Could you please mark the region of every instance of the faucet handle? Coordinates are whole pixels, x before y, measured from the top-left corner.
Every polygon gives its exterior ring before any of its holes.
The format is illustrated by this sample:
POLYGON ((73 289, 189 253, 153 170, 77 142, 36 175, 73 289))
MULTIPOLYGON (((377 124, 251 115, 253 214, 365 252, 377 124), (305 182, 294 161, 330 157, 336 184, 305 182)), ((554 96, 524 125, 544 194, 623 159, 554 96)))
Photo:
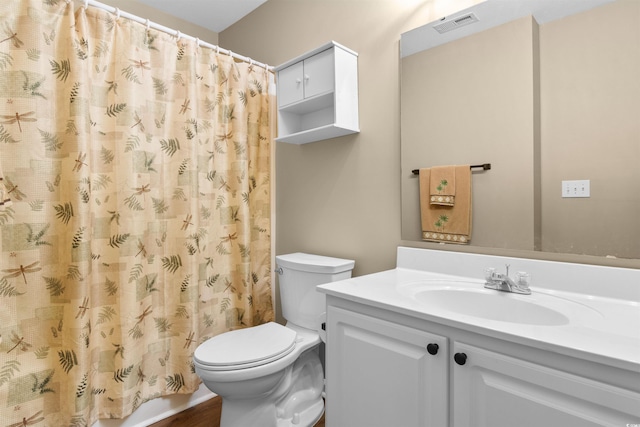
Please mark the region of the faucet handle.
POLYGON ((516 283, 520 286, 526 288, 530 287, 531 279, 530 274, 522 271, 521 272, 517 272, 516 277, 516 283))
POLYGON ((493 280, 496 269, 492 267, 489 267, 484 269, 484 277, 486 281, 488 281, 493 280))

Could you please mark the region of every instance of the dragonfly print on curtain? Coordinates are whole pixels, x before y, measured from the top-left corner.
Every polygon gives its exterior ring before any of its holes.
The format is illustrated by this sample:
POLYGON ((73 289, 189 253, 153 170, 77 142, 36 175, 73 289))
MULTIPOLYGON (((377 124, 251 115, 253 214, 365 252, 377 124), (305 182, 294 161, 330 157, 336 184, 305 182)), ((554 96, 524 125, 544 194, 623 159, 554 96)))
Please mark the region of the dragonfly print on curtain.
POLYGON ((123 418, 149 399, 170 394, 194 392, 200 384, 191 361, 197 344, 220 333, 273 320, 271 293, 271 213, 272 72, 172 36, 96 8, 77 7, 63 0, 4 0, 0 5, 0 365, 0 427, 29 425, 88 426, 100 418, 123 418))

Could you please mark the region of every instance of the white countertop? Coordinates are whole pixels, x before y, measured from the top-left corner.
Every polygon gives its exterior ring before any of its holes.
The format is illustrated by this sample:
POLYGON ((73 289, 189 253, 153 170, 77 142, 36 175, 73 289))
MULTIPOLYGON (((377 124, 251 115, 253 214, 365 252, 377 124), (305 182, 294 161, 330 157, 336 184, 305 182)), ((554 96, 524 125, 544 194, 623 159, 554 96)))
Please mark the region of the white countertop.
POLYGON ((466 315, 435 307, 430 307, 398 289, 419 282, 421 287, 428 287, 431 280, 435 285, 444 281, 461 282, 463 286, 483 288, 482 269, 475 276, 468 274, 470 266, 475 273, 479 264, 488 267, 500 267, 500 263, 514 261, 509 258, 418 249, 399 248, 398 268, 382 272, 321 285, 318 290, 326 294, 428 321, 571 356, 640 373, 640 301, 640 270, 633 270, 531 260, 516 260, 520 267, 525 266, 532 277, 532 296, 516 296, 522 299, 539 296, 541 302, 554 298, 569 300, 568 307, 578 305, 583 308, 563 313, 570 321, 557 325, 538 325, 507 322, 466 315), (536 286, 536 276, 545 277, 544 286, 536 286), (579 278, 586 292, 580 292, 580 286, 571 281, 579 278), (560 282, 556 287, 548 277, 558 277, 560 282), (460 271, 468 275, 446 274, 452 271, 460 271), (602 277, 607 277, 607 283, 602 283, 602 277), (589 277, 595 282, 589 284, 589 277))

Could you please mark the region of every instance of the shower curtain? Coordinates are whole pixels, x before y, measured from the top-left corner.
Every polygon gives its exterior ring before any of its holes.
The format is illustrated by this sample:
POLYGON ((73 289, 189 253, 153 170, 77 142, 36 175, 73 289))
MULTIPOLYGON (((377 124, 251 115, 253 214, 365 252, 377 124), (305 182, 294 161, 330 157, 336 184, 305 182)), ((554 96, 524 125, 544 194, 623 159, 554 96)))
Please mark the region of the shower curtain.
POLYGON ((74 7, 73 2, 57 0, 2 0, 0 10, 0 425, 88 426, 99 418, 123 418, 149 399, 169 394, 194 392, 200 384, 191 359, 197 344, 224 331, 260 324, 273 319, 271 295, 270 161, 272 137, 273 73, 199 46, 197 42, 174 36, 96 8, 74 7))

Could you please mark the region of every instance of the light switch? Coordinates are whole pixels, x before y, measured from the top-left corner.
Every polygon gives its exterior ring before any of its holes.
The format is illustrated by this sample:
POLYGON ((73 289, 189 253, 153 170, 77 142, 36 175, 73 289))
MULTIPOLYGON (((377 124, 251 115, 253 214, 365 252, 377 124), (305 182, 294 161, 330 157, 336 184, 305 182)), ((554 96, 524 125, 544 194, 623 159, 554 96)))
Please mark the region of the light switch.
POLYGON ((590 197, 590 180, 562 180, 562 198, 586 198, 590 197))

